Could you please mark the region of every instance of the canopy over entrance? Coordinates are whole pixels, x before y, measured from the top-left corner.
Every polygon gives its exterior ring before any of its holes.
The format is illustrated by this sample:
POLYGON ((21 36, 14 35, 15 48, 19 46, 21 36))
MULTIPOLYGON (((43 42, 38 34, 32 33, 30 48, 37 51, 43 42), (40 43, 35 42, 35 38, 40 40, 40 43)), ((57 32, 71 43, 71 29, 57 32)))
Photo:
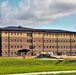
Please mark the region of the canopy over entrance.
POLYGON ((28 51, 31 51, 27 49, 20 49, 22 50, 18 50, 18 56, 22 56, 26 55, 28 51))
POLYGON ((17 52, 27 52, 31 50, 26 49, 22 49, 17 52))

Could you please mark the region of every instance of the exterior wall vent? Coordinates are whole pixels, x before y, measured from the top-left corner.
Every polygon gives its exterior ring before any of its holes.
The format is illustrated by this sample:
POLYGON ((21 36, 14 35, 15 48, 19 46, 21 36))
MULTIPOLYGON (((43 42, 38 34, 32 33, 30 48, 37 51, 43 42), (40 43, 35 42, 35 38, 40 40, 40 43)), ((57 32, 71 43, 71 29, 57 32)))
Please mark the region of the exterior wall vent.
POLYGON ((18 28, 21 28, 21 26, 18 26, 18 28))

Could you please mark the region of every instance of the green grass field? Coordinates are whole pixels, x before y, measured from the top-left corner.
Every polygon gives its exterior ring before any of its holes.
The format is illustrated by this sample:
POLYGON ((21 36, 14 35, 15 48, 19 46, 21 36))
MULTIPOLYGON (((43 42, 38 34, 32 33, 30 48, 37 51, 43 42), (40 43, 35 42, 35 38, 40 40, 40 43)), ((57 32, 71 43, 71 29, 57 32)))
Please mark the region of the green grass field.
POLYGON ((55 71, 60 70, 76 70, 76 60, 71 59, 73 60, 41 60, 34 58, 36 59, 32 59, 18 58, 0 58, 0 74, 13 73, 20 73, 31 72, 35 72, 48 71, 53 71, 57 70, 55 71))

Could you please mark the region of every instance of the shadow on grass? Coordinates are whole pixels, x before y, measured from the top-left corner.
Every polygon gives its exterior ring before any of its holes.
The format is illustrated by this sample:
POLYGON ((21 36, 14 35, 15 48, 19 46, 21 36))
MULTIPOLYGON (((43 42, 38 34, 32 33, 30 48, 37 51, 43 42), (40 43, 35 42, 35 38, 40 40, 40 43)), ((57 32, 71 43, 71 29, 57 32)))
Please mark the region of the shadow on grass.
POLYGON ((54 64, 56 65, 60 64, 60 63, 64 60, 60 60, 56 63, 54 64))

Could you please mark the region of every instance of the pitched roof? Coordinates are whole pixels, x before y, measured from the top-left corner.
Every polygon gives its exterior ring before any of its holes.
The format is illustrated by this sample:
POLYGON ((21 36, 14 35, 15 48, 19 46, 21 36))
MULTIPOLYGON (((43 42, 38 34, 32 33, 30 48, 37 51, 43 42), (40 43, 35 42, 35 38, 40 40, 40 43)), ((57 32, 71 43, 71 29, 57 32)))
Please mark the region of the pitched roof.
POLYGON ((39 31, 42 32, 40 31, 45 32, 75 32, 73 31, 62 30, 56 29, 37 29, 29 28, 18 26, 19 27, 15 26, 7 26, 9 27, 0 28, 0 30, 9 30, 7 31, 14 30, 18 31, 16 30, 21 31, 39 31))
POLYGON ((10 26, 6 27, 0 29, 2 30, 28 30, 32 28, 27 28, 19 26, 18 27, 16 26, 10 26))

